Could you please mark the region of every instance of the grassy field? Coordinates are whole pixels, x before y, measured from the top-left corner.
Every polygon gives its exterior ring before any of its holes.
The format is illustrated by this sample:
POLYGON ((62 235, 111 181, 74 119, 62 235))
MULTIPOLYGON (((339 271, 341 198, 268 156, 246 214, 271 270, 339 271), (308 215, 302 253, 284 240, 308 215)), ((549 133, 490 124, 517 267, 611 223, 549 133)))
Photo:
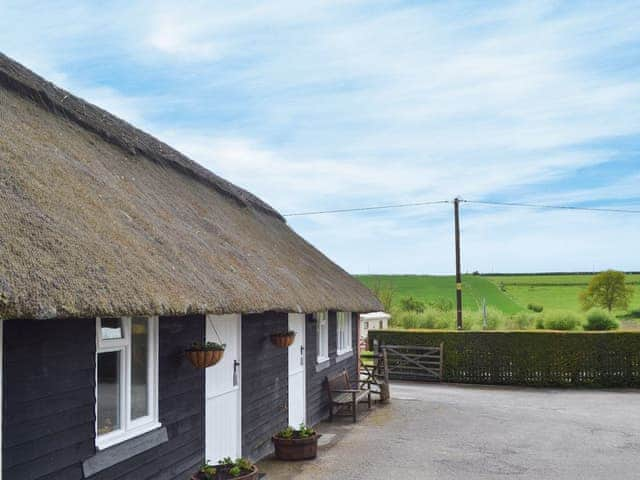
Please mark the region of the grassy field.
MULTIPOLYGON (((398 308, 399 302, 402 298, 411 296, 426 303, 437 300, 439 298, 445 298, 455 302, 455 276, 404 275, 363 275, 357 277, 371 289, 378 282, 384 285, 391 284, 395 290, 394 306, 398 308)), ((463 309, 468 310, 476 310, 480 309, 484 297, 488 304, 508 314, 515 313, 525 308, 500 290, 497 284, 481 276, 465 275, 463 279, 463 309)))
MULTIPOLYGON (((548 310, 567 310, 580 311, 579 293, 587 287, 592 275, 575 275, 525 275, 503 276, 483 276, 482 278, 489 280, 505 295, 510 297, 518 304, 525 307, 529 302, 541 305, 548 310)), ((637 289, 628 312, 622 311, 614 312, 619 316, 630 316, 633 311, 640 310, 640 275, 627 275, 627 281, 637 289)))
MULTIPOLYGON (((468 275, 463 276, 463 306, 465 310, 478 310, 482 304, 482 299, 486 299, 488 305, 497 309, 508 315, 526 310, 529 303, 541 304, 546 311, 559 310, 581 311, 578 296, 580 291, 586 287, 592 275, 566 274, 558 275, 550 274, 545 275, 480 276, 468 275)), ((393 285, 395 292, 393 305, 397 308, 401 298, 412 296, 427 303, 443 297, 455 302, 455 276, 403 275, 362 275, 357 277, 371 289, 376 283, 393 285)), ((628 275, 626 280, 635 287, 636 291, 629 311, 614 313, 621 318, 640 316, 640 275, 628 275)))

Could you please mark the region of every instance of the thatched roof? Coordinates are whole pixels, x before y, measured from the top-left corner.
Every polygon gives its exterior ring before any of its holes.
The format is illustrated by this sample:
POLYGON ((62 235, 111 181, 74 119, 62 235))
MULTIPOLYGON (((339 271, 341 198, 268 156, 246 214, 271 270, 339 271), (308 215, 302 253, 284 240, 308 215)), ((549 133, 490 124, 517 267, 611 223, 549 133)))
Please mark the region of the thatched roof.
POLYGON ((310 312, 327 309, 363 312, 381 309, 380 304, 366 288, 295 233, 277 212, 256 197, 217 176, 161 142, 108 113, 52 85, 0 53, 0 318, 87 316, 107 315, 260 312, 269 310, 310 312))

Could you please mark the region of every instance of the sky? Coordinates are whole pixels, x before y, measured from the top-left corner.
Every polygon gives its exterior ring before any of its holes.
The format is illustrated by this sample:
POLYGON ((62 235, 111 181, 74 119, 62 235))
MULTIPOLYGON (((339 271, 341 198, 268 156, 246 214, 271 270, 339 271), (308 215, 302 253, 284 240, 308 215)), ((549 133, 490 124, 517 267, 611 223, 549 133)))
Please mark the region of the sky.
MULTIPOLYGON (((512 2, 322 1, 94 2, 57 1, 39 2, 0 0, 0 50, 48 79, 160 138, 216 173, 256 194, 283 213, 412 202, 462 199, 640 209, 640 2, 512 2)), ((640 215, 555 211, 462 204, 463 271, 500 272, 589 271, 607 269, 640 270, 640 215)), ((288 218, 290 226, 351 273, 451 273, 454 269, 452 204, 409 208, 288 218)))

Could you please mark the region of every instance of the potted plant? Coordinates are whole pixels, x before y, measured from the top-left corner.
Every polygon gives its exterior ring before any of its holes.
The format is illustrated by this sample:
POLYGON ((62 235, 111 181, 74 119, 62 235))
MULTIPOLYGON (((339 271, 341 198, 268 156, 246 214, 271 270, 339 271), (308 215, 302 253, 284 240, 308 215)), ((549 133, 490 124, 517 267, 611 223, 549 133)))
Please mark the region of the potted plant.
POLYGON ((302 423, 298 429, 294 429, 290 426, 272 437, 275 449, 275 454, 278 459, 285 460, 301 460, 312 459, 317 456, 317 447, 320 434, 316 433, 313 429, 303 424, 302 423))
POLYGON ((296 332, 291 330, 286 332, 279 332, 271 334, 270 338, 272 343, 276 346, 280 348, 287 348, 292 345, 295 339, 296 332))
POLYGON ((191 478, 191 480, 257 480, 258 476, 258 468, 248 460, 243 458, 239 458, 234 461, 230 458, 226 457, 214 465, 206 462, 191 478))
POLYGON ((207 343, 194 342, 191 347, 186 350, 185 353, 190 362, 197 368, 206 368, 215 365, 222 359, 226 346, 227 345, 215 342, 205 342, 207 343))

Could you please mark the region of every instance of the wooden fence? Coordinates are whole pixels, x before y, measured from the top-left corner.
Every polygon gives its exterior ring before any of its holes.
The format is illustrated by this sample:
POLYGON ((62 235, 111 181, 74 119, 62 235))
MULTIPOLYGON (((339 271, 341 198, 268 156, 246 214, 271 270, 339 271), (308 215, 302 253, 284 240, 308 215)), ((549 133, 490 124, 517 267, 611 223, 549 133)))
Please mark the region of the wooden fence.
POLYGON ((443 351, 442 346, 434 347, 399 345, 383 345, 382 349, 387 355, 388 371, 389 379, 395 380, 441 381, 443 372, 442 369, 442 357, 443 351))

